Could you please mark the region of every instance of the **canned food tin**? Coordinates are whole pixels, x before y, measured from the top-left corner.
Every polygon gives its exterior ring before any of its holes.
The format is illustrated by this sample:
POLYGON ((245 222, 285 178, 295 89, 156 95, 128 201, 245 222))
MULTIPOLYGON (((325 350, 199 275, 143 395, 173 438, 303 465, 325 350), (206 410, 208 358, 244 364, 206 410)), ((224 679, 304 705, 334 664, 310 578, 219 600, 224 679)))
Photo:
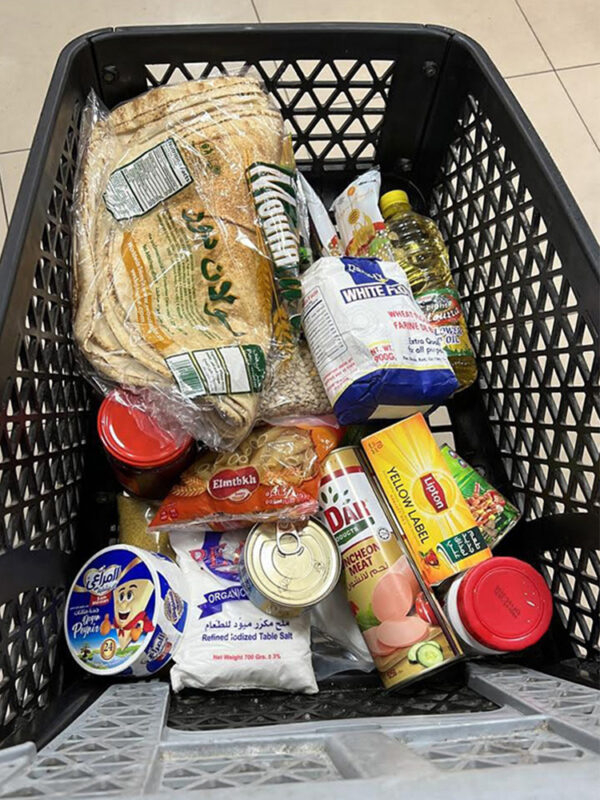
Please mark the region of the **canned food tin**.
POLYGON ((316 520, 311 519, 303 524, 280 521, 276 523, 259 523, 252 528, 245 543, 240 564, 240 579, 247 596, 256 606, 269 615, 286 619, 297 616, 322 600, 333 590, 340 576, 341 562, 336 544, 329 532, 316 520))
POLYGON ((399 534, 395 520, 373 482, 357 449, 349 447, 336 450, 324 461, 319 496, 323 517, 339 548, 342 557, 344 582, 350 606, 386 688, 403 686, 456 660, 462 652, 438 604, 425 585, 399 534))

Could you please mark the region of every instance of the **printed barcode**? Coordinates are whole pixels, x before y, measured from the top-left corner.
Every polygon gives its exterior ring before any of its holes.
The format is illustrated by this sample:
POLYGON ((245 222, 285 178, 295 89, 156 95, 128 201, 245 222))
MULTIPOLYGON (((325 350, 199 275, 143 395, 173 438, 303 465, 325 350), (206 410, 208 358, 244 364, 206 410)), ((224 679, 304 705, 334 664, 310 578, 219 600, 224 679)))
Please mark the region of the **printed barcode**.
POLYGON ((200 375, 190 355, 186 353, 167 358, 166 362, 176 381, 182 393, 188 397, 194 397, 207 394, 200 375))
POLYGON ((173 139, 169 138, 139 156, 133 161, 114 171, 110 176, 104 196, 105 205, 117 220, 141 216, 191 183, 192 177, 173 139))

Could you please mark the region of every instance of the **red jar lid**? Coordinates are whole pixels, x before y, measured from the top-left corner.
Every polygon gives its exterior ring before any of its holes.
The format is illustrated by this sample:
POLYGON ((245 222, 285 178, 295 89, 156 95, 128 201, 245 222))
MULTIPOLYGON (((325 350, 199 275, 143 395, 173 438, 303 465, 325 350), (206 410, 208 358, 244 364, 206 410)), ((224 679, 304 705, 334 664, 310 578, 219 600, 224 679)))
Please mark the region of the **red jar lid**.
POLYGON ((553 611, 552 596, 542 576, 528 564, 512 557, 493 557, 470 569, 462 579, 457 592, 457 607, 462 623, 470 634, 484 646, 503 651, 521 650, 537 642, 548 629, 553 611))
POLYGON ((193 440, 188 436, 177 438, 170 433, 160 428, 150 416, 132 404, 125 402, 127 395, 122 390, 111 392, 103 401, 99 410, 97 422, 98 433, 101 441, 108 453, 118 460, 132 467, 150 469, 163 466, 175 460, 189 448, 193 440))

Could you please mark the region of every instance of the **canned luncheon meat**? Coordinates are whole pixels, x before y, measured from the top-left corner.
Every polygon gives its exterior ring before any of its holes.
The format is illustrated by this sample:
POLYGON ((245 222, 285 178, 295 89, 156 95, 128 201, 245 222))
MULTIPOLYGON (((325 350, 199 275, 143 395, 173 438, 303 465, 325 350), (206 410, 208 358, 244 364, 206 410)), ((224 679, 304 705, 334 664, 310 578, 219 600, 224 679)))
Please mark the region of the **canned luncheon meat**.
POLYGON ((386 688, 396 687, 418 678, 421 673, 443 666, 463 654, 436 601, 420 578, 416 567, 380 501, 355 447, 337 449, 325 460, 319 495, 323 517, 340 550, 346 591, 351 608, 386 688))
POLYGON ((249 599, 259 608, 267 614, 285 619, 297 616, 325 598, 334 588, 340 576, 341 562, 337 546, 331 535, 318 521, 311 519, 304 523, 296 523, 280 521, 276 523, 259 523, 251 529, 246 539, 240 563, 240 581, 249 599))

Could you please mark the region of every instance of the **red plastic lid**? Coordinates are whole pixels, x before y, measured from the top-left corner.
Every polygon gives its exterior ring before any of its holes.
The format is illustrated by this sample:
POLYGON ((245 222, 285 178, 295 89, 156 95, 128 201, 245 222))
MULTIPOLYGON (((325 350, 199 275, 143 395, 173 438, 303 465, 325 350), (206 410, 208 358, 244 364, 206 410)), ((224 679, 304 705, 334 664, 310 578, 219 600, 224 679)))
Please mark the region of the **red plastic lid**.
POLYGON ((470 569, 463 578, 457 591, 457 607, 462 623, 470 634, 483 645, 494 649, 506 651, 520 650, 537 642, 548 629, 553 611, 552 596, 542 576, 528 564, 512 557, 494 557, 470 569))
POLYGON ((106 450, 115 458, 130 466, 149 469, 163 466, 173 461, 188 449, 193 440, 188 436, 181 439, 160 428, 150 416, 140 409, 123 402, 127 395, 120 390, 111 392, 103 401, 98 412, 97 426, 99 437, 106 450))

